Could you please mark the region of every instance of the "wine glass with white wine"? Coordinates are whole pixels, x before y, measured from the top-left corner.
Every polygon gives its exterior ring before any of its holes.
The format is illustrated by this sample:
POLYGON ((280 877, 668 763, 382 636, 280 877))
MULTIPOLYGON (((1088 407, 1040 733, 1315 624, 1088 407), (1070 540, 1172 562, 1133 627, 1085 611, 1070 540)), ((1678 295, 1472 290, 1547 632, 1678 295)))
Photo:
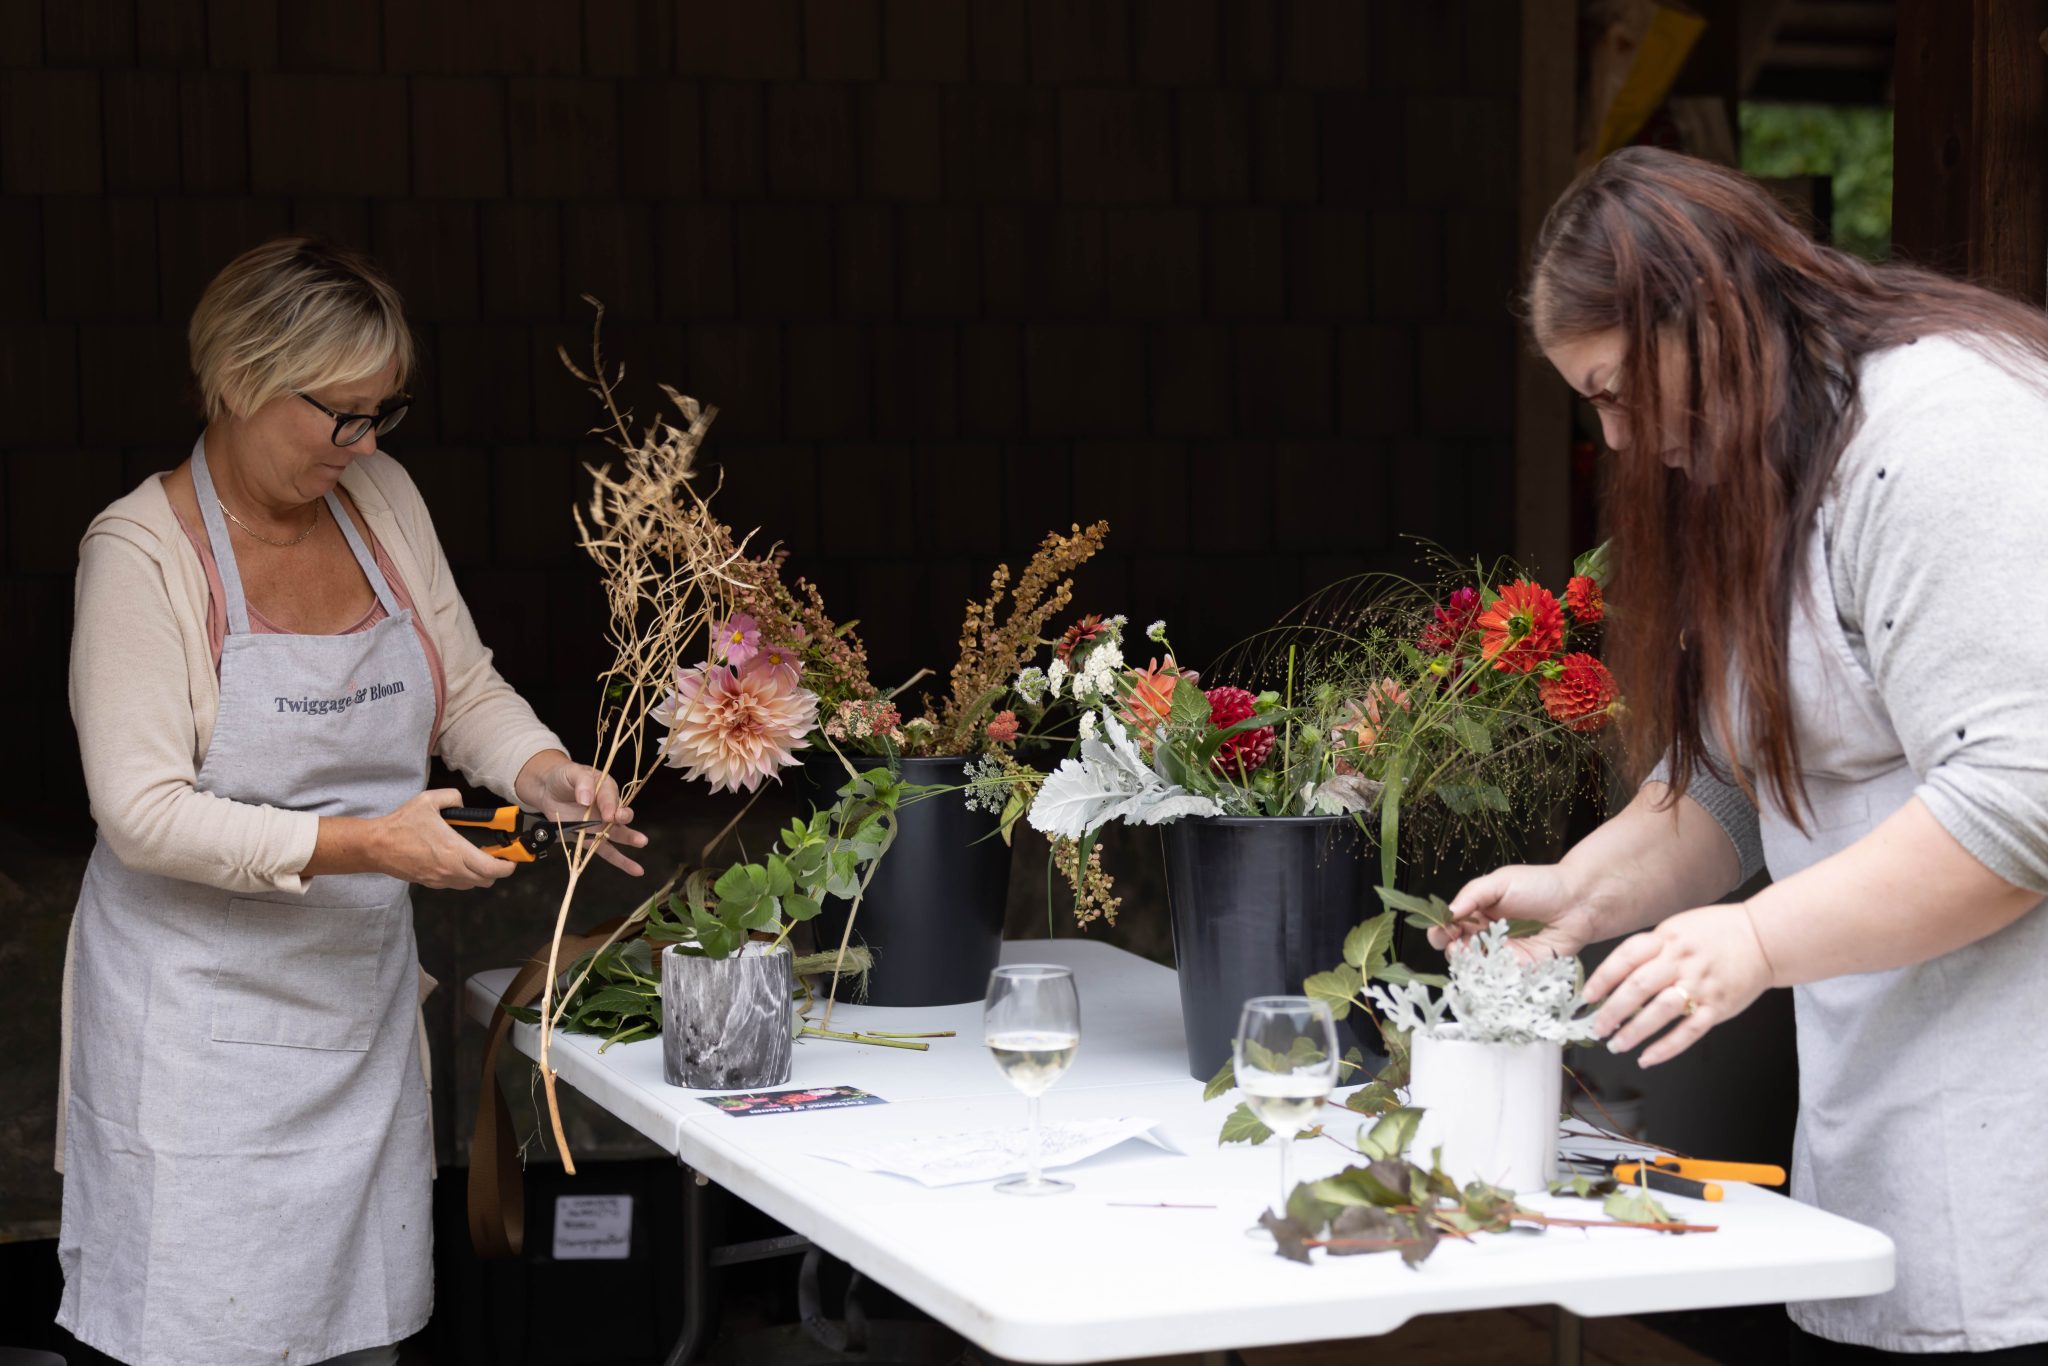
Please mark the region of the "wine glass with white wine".
MULTIPOLYGON (((1295 1136, 1315 1126, 1337 1079, 1339 1064, 1334 1020, 1327 1002, 1299 996, 1271 996, 1250 999, 1244 1007, 1234 1049, 1235 1082, 1252 1114, 1276 1135, 1280 1159, 1280 1198, 1276 1210, 1284 1218, 1291 1193, 1290 1152, 1295 1136)), ((1253 1235, 1265 1234, 1264 1228, 1253 1228, 1253 1235)))
POLYGON ((1009 1082, 1027 1097, 1029 1136, 1027 1175, 998 1182, 994 1190, 1009 1195, 1038 1196, 1071 1192, 1072 1184, 1044 1178, 1040 1166, 1040 1096, 1068 1070, 1080 1040, 1080 1014, 1077 993, 1071 970, 1056 965, 1022 964, 999 967, 991 975, 984 1010, 984 1039, 998 1067, 1009 1082))

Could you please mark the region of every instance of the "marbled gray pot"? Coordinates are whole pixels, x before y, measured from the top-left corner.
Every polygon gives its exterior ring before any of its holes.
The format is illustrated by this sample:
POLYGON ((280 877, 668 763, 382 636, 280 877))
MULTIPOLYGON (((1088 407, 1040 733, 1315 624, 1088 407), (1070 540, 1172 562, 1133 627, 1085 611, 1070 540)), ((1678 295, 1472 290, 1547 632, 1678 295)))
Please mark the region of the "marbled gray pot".
POLYGON ((778 1085, 790 1078, 793 1051, 792 956, 786 943, 770 954, 748 951, 734 958, 710 959, 670 948, 661 954, 664 1073, 669 1084, 695 1089, 729 1090, 778 1085))

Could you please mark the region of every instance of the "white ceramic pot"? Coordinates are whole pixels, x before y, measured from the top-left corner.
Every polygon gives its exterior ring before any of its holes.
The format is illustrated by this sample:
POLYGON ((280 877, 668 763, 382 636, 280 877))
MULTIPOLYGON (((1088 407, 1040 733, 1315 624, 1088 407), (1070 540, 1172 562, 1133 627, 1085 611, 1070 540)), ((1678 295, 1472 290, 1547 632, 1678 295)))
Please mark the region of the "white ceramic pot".
POLYGON ((1419 1164, 1428 1164, 1432 1150, 1441 1146, 1443 1170, 1462 1185, 1477 1179, 1516 1193, 1543 1191, 1554 1177, 1557 1159, 1563 1045, 1555 1043, 1508 1044, 1437 1040, 1417 1031, 1413 1037, 1409 1103, 1424 1110, 1409 1156, 1419 1164))

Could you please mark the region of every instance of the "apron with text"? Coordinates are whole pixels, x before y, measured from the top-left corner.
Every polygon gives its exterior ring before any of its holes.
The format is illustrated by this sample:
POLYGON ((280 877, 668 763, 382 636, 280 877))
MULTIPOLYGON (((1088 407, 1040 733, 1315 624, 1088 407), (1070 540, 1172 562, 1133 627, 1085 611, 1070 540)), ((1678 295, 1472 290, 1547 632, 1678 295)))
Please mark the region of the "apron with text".
MULTIPOLYGON (((87 868, 74 924, 72 1058, 59 1255, 66 1282, 58 1322, 83 1341, 138 1366, 253 1366, 315 1361, 405 1338, 431 1314, 431 1137, 416 1023, 418 979, 408 884, 378 873, 309 878, 303 894, 241 894, 127 868, 100 840, 87 868)), ((365 632, 330 636, 252 634, 240 576, 200 445, 192 456, 194 486, 223 585, 229 625, 221 656, 219 716, 196 785, 217 797, 333 816, 379 817, 423 790, 436 696, 416 630, 333 492, 325 502, 388 616, 365 632)))
MULTIPOLYGON (((1912 968, 1844 976, 1794 988, 1801 1095, 1791 1183, 1795 1198, 1885 1232, 1897 1246, 1897 1284, 1887 1295, 1795 1303, 1789 1313, 1802 1328, 1828 1339, 1902 1352, 1977 1351, 2048 1340, 2048 1237, 2041 1229, 2041 1192, 2048 1189, 2048 1150, 2040 1140, 2048 1114, 2048 1040, 2048 917, 2035 910, 1992 937, 1912 968)), ((1770 874, 1782 880, 1856 843, 1907 803, 1919 785, 1866 665, 1859 659, 1840 620, 1829 574, 1829 509, 1824 508, 1807 556, 1808 598, 1790 617, 1787 664, 1802 775, 1812 808, 1804 835, 1768 798, 1762 803, 1761 831, 1770 874)))

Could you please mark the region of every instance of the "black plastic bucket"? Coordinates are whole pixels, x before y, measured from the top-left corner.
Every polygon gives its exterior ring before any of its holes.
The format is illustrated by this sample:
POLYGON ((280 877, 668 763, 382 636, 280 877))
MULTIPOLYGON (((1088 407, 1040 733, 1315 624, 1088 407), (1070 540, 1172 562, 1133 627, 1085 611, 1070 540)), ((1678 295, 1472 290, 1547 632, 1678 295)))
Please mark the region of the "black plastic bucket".
MULTIPOLYGON (((953 791, 918 800, 899 810, 897 838, 879 862, 854 920, 854 942, 864 942, 875 956, 865 1001, 878 1006, 903 1007, 950 1005, 982 1000, 1001 951, 1012 850, 999 836, 995 816, 966 807, 964 791, 953 791)), ((963 758, 899 759, 905 783, 959 788, 966 783, 963 758)), ((806 755, 804 767, 822 807, 845 781, 844 767, 830 751, 806 755)), ((832 901, 814 923, 818 948, 836 949, 845 926, 846 902, 832 901)), ((881 766, 881 759, 850 756, 858 769, 881 766)))
MULTIPOLYGON (((1379 908, 1373 891, 1374 849, 1349 816, 1229 817, 1181 819, 1161 831, 1172 930, 1191 1076, 1208 1081, 1230 1058, 1243 1004, 1253 996, 1300 994, 1306 977, 1341 964, 1345 935, 1379 908)), ((1377 1033, 1359 1011, 1352 1012, 1350 1030, 1339 1024, 1340 1043, 1377 1051, 1377 1033)))

